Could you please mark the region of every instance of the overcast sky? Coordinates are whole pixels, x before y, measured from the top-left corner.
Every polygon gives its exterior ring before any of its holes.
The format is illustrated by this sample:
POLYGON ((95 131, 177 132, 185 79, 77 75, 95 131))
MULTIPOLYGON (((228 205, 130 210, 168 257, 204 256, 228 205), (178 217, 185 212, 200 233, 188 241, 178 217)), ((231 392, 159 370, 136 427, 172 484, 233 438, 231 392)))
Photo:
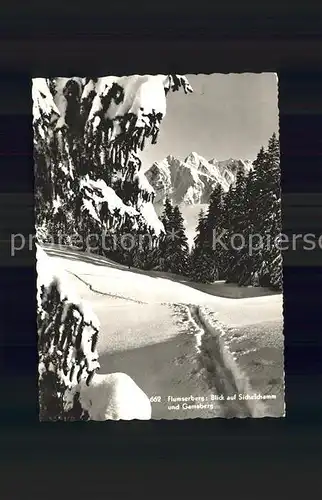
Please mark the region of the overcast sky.
POLYGON ((241 74, 186 75, 194 90, 193 94, 186 95, 183 91, 169 93, 167 99, 167 114, 162 122, 157 145, 149 145, 141 155, 144 170, 150 167, 154 161, 160 161, 170 153, 183 160, 193 150, 208 159, 215 158, 222 160, 230 158, 254 159, 262 145, 266 146, 269 138, 273 132, 279 133, 278 118, 278 83, 276 73, 265 73, 257 74, 245 73, 241 74))

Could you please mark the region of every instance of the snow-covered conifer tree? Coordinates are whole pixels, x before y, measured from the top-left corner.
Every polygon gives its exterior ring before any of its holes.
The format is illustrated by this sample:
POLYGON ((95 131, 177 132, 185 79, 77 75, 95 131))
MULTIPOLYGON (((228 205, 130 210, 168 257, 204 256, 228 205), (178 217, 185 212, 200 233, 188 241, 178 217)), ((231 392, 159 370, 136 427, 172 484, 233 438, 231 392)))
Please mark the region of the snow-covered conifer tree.
POLYGON ((189 246, 187 237, 185 233, 184 220, 178 206, 175 206, 173 212, 173 226, 174 230, 173 235, 171 238, 172 253, 171 266, 170 271, 177 274, 187 275, 188 271, 189 246))
POLYGON ((199 214, 197 227, 196 230, 196 235, 194 239, 194 246, 190 256, 191 277, 194 281, 203 283, 212 282, 216 277, 216 268, 214 265, 213 249, 209 244, 209 233, 207 229, 207 216, 202 209, 199 214))
MULTIPOLYGON (((153 191, 140 171, 141 164, 139 153, 149 141, 156 142, 162 120, 166 111, 166 96, 168 92, 183 89, 186 93, 193 92, 186 78, 178 75, 141 76, 90 78, 35 78, 32 85, 35 173, 36 219, 36 231, 39 242, 56 242, 67 243, 75 237, 81 237, 83 250, 88 247, 87 237, 91 234, 102 236, 101 241, 116 232, 121 235, 124 228, 135 232, 141 224, 158 236, 164 229, 153 208, 153 191)), ((48 265, 41 265, 41 249, 38 249, 38 308, 39 362, 40 408, 43 418, 73 418, 87 418, 81 407, 77 405, 75 389, 80 382, 88 384, 98 368, 96 344, 99 327, 91 311, 86 311, 72 291, 63 287, 60 274, 47 277, 48 265)))
POLYGON ((36 192, 37 199, 36 214, 37 228, 55 227, 66 234, 77 232, 84 240, 89 233, 118 230, 124 225, 130 225, 134 231, 141 220, 158 235, 163 229, 153 207, 154 193, 140 170, 141 164, 139 153, 149 141, 156 142, 162 119, 166 112, 166 95, 170 90, 175 91, 181 88, 186 92, 193 91, 185 77, 174 75, 164 76, 149 76, 107 77, 94 79, 74 78, 34 79, 33 83, 36 192))
POLYGON ((161 216, 161 221, 163 225, 164 229, 164 233, 160 237, 158 245, 158 254, 159 266, 161 270, 165 271, 169 271, 171 266, 172 251, 171 242, 171 235, 173 234, 174 228, 173 216, 174 208, 169 198, 165 199, 163 214, 161 216))
POLYGON ((241 271, 240 266, 240 261, 244 246, 244 236, 243 232, 245 219, 247 225, 247 216, 244 211, 244 202, 246 183, 246 177, 243 171, 238 171, 236 182, 231 191, 230 195, 227 199, 230 204, 227 203, 226 228, 228 232, 228 258, 226 264, 226 271, 227 281, 230 282, 238 283, 241 271))
POLYGON ((206 236, 207 244, 212 250, 210 254, 213 258, 212 268, 216 270, 214 277, 221 278, 224 268, 223 256, 222 247, 213 244, 215 236, 221 234, 222 220, 223 214, 224 192, 220 184, 218 184, 214 189, 210 197, 208 210, 206 220, 206 228, 207 238, 206 236))

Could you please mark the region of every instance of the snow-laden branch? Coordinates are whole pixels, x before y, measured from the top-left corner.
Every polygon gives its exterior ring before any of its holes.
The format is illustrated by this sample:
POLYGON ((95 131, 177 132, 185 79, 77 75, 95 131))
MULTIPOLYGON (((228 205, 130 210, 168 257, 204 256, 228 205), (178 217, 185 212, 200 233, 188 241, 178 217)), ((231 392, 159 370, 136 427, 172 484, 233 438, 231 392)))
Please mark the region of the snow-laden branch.
POLYGON ((140 173, 141 162, 137 153, 145 148, 147 141, 156 142, 162 120, 166 113, 166 97, 169 91, 177 91, 181 89, 186 93, 191 93, 192 89, 186 77, 179 75, 134 75, 122 77, 111 76, 94 79, 59 77, 51 80, 39 78, 33 80, 35 147, 43 156, 47 171, 42 166, 37 179, 43 175, 44 183, 52 185, 48 208, 50 214, 59 205, 61 213, 67 213, 75 200, 68 194, 72 189, 76 194, 83 190, 84 194, 82 206, 92 219, 104 229, 106 223, 103 219, 117 208, 120 218, 118 226, 123 222, 125 213, 131 217, 139 217, 134 224, 137 225, 143 217, 148 227, 158 234, 163 229, 152 204, 155 194, 148 182, 140 173), (83 187, 90 181, 102 183, 97 188, 96 193, 90 188, 83 187), (85 176, 82 187, 77 187, 77 175, 85 176), (125 184, 128 195, 127 199, 122 199, 125 184), (62 194, 64 185, 67 189, 65 203, 62 194), (100 211, 104 203, 109 214, 100 211))
POLYGON ((131 217, 138 215, 138 212, 132 207, 125 205, 112 188, 106 185, 106 184, 103 180, 93 181, 87 176, 80 181, 80 189, 83 194, 83 209, 88 211, 89 214, 99 223, 101 223, 100 210, 105 202, 106 203, 109 211, 112 215, 116 211, 122 217, 126 214, 131 217))
MULTIPOLYGON (((88 306, 78 299, 63 270, 53 269, 52 264, 43 249, 37 245, 37 314, 39 358, 39 379, 40 385, 48 373, 52 372, 54 376, 54 384, 58 385, 61 398, 61 412, 68 411, 72 406, 73 399, 68 399, 68 394, 74 396, 73 389, 83 381, 88 386, 94 374, 99 369, 98 354, 96 348, 99 330, 99 322, 97 318, 88 306)), ((44 380, 44 391, 49 390, 44 380)), ((41 409, 46 415, 46 407, 41 409)))

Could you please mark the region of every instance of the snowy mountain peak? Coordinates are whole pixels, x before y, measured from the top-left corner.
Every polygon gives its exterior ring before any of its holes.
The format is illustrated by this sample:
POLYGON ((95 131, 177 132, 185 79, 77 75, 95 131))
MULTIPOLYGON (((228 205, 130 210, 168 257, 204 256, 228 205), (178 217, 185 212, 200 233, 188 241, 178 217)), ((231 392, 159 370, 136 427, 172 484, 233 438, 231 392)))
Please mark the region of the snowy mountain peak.
POLYGON ((198 169, 204 167, 202 166, 207 166, 208 162, 206 159, 197 153, 195 152, 191 152, 184 161, 186 163, 198 169))
POLYGON ((210 195, 216 186, 219 184, 226 193, 230 185, 235 182, 237 173, 240 169, 247 172, 251 166, 251 161, 230 158, 227 160, 219 161, 214 158, 209 161, 199 154, 193 151, 182 161, 172 155, 168 155, 165 159, 160 162, 155 162, 152 166, 145 174, 156 194, 155 201, 156 204, 163 204, 166 197, 169 197, 173 202, 178 204, 182 203, 190 205, 208 203, 210 195))
POLYGON ((218 160, 214 158, 210 160, 209 159, 209 163, 213 165, 216 165, 222 168, 228 167, 233 170, 239 168, 243 168, 247 171, 251 168, 252 164, 252 161, 247 159, 238 159, 230 158, 226 160, 218 160))
POLYGON ((191 152, 186 158, 184 161, 186 162, 190 162, 189 161, 194 163, 199 164, 201 158, 199 154, 195 152, 191 152))

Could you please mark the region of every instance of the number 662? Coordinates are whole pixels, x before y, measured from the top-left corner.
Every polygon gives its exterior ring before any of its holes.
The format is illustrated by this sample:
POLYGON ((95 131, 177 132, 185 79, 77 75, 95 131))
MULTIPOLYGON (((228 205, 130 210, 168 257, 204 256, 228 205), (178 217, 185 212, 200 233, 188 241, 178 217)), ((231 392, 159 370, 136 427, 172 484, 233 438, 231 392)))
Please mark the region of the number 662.
POLYGON ((161 401, 161 396, 154 396, 150 397, 150 402, 154 403, 158 402, 159 404, 161 401))

